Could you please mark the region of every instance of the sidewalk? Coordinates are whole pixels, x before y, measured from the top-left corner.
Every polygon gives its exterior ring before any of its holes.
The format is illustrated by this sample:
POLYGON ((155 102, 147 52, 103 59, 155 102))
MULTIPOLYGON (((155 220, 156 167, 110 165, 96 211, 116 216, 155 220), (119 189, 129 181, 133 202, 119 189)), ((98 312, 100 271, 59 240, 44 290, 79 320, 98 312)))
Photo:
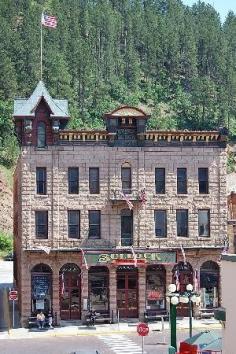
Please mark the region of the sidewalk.
MULTIPOLYGON (((88 327, 84 325, 70 325, 61 327, 57 327, 52 329, 39 330, 35 328, 31 329, 22 328, 14 329, 10 330, 10 333, 6 332, 0 332, 0 339, 20 339, 33 338, 54 337, 88 335, 92 335, 122 333, 132 333, 136 332, 136 328, 138 323, 132 323, 122 322, 119 324, 100 324, 93 327, 88 327)), ((218 321, 214 319, 204 320, 193 320, 193 329, 204 330, 222 329, 221 325, 218 321)), ((189 318, 185 318, 177 321, 177 330, 188 330, 189 326, 189 318)), ((150 331, 162 331, 162 324, 159 320, 158 322, 153 322, 149 324, 150 331)), ((164 321, 164 329, 169 331, 169 323, 164 321)))

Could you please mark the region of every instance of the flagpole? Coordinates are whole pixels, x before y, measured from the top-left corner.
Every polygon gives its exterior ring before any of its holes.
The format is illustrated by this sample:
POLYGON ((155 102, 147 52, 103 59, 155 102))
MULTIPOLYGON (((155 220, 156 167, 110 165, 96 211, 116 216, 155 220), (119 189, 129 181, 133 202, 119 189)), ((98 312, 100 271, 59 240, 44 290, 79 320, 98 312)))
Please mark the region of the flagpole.
POLYGON ((41 26, 41 46, 40 44, 41 51, 40 60, 41 76, 41 82, 43 78, 43 65, 42 61, 43 49, 43 30, 42 21, 43 13, 42 11, 41 22, 40 20, 41 26))

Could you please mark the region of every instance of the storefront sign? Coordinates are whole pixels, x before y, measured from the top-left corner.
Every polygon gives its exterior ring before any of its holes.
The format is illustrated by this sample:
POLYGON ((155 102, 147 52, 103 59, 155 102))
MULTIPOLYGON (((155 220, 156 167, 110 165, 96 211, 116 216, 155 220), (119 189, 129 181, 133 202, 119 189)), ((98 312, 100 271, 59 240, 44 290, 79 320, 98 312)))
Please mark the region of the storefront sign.
MULTIPOLYGON (((144 260, 148 263, 162 264, 169 263, 176 263, 176 252, 137 252, 136 254, 137 260, 144 260)), ((99 264, 107 263, 111 263, 115 260, 133 260, 134 258, 132 253, 101 253, 97 254, 89 253, 89 252, 85 254, 86 259, 88 264, 95 263, 101 263, 99 264)))

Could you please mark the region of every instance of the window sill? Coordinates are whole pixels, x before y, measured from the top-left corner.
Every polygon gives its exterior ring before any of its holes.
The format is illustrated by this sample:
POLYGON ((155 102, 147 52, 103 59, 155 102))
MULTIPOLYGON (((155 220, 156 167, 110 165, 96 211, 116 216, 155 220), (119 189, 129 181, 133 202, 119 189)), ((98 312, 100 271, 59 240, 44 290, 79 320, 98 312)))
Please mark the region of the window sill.
POLYGON ((197 239, 198 240, 200 241, 205 240, 210 240, 211 238, 211 236, 198 236, 197 239))
POLYGON ((49 194, 37 194, 36 192, 35 197, 38 198, 48 198, 49 196, 49 194))
POLYGON ((185 197, 185 198, 190 196, 190 194, 186 193, 182 194, 184 193, 176 193, 175 196, 178 197, 185 197))

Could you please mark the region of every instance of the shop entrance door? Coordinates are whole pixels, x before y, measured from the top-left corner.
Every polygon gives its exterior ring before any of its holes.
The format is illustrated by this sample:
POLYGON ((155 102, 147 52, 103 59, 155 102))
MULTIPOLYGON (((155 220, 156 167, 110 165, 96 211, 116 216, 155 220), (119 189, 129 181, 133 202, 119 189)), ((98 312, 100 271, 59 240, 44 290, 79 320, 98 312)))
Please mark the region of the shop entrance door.
POLYGON ((81 318, 80 305, 80 290, 81 286, 80 277, 80 272, 77 267, 71 271, 65 270, 64 272, 60 272, 60 316, 62 320, 77 320, 81 318))
POLYGON ((120 318, 138 318, 138 272, 134 268, 128 269, 124 269, 122 268, 117 270, 117 307, 119 311, 120 318))

